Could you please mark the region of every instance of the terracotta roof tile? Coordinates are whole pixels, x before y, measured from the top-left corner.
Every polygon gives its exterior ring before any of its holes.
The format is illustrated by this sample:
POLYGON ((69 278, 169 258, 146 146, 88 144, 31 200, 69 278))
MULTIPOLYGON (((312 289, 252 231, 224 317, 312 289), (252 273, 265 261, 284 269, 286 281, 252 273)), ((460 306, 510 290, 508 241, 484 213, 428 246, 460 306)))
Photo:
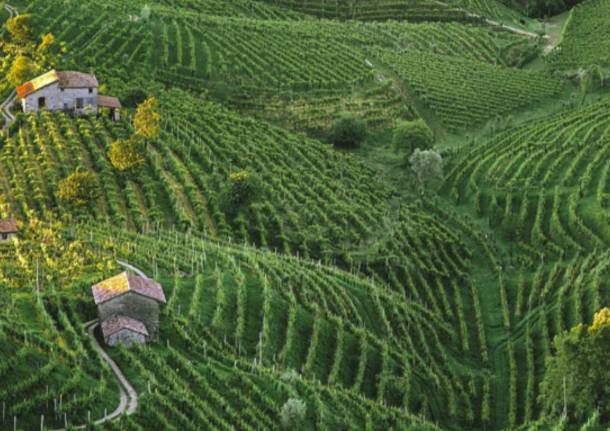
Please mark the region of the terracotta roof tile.
POLYGON ((106 338, 117 332, 121 330, 126 329, 148 336, 149 334, 144 323, 136 319, 131 318, 126 316, 118 315, 119 316, 114 316, 102 322, 101 326, 102 332, 105 338, 106 338))
POLYGON ((100 304, 130 291, 156 300, 165 303, 166 299, 161 285, 153 280, 135 275, 127 272, 124 272, 92 286, 92 291, 94 298, 96 304, 100 304))
POLYGON ((98 95, 97 100, 97 104, 101 107, 105 107, 119 109, 122 107, 120 102, 118 98, 110 96, 108 96, 98 95))
POLYGON ((16 220, 12 218, 8 218, 10 219, 0 219, 0 233, 6 233, 4 234, 12 233, 16 233, 18 232, 18 228, 16 222, 16 220))
POLYGON ((93 87, 97 88, 99 84, 95 76, 93 75, 80 72, 72 71, 67 71, 63 72, 56 72, 59 80, 59 88, 86 88, 93 87))

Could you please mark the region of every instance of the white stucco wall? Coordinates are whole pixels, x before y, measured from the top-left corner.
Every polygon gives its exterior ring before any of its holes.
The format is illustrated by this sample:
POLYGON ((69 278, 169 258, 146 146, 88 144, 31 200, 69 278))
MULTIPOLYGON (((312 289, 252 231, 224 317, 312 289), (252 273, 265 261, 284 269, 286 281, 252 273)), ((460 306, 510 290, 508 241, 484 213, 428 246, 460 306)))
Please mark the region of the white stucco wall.
POLYGON ((16 235, 11 233, 9 234, 1 234, 0 232, 0 243, 3 243, 11 241, 12 239, 16 237, 16 235), (6 236, 6 238, 3 237, 6 236))
MULTIPOLYGON (((71 88, 62 90, 59 88, 58 83, 56 83, 43 88, 28 96, 22 100, 23 111, 27 113, 32 112, 38 112, 39 97, 45 97, 46 110, 69 110, 76 109, 76 103, 78 98, 83 98, 83 107, 91 106, 95 109, 93 112, 97 113, 97 104, 98 88, 93 88, 91 94, 88 88, 79 88, 75 89, 71 88)), ((80 113, 84 112, 84 109, 76 111, 80 113)))
POLYGON ((110 346, 115 346, 120 343, 125 345, 126 347, 130 347, 134 344, 146 344, 146 337, 139 333, 132 331, 128 329, 123 329, 111 335, 110 335, 106 341, 106 344, 110 346))

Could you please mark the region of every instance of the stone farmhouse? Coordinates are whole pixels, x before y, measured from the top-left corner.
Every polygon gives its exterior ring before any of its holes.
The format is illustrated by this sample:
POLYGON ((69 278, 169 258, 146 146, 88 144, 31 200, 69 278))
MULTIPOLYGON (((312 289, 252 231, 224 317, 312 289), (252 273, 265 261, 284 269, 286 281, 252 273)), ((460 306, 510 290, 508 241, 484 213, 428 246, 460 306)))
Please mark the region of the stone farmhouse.
POLYGON ((102 331, 106 344, 114 346, 120 343, 130 346, 136 343, 143 344, 157 337, 159 326, 159 303, 166 303, 164 292, 160 284, 148 278, 135 275, 129 272, 124 272, 92 286, 92 292, 98 311, 102 331))
POLYGON ((5 243, 9 241, 17 235, 19 231, 17 225, 15 218, 9 218, 7 219, 0 219, 0 244, 5 243))
POLYGON ((23 112, 28 113, 37 112, 43 109, 50 110, 60 110, 68 112, 73 112, 77 115, 94 114, 99 114, 103 108, 107 109, 111 117, 116 121, 120 118, 121 102, 115 97, 98 95, 99 85, 98 80, 94 75, 73 71, 67 71, 61 72, 52 70, 16 88, 16 96, 21 105, 23 112))

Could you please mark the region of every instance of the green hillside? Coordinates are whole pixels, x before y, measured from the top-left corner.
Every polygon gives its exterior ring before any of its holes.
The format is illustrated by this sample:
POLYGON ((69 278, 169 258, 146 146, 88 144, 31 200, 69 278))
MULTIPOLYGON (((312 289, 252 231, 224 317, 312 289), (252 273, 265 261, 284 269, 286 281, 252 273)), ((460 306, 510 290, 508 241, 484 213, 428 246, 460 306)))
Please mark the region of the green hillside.
POLYGON ((0 430, 260 430, 607 430, 610 425, 610 376, 596 363, 610 338, 610 129, 606 29, 610 23, 607 2, 589 0, 548 21, 522 15, 570 6, 532 3, 520 9, 492 0, 435 1, 213 0, 18 0, 2 4, 0 83, 5 130, 0 139, 0 235, 14 218, 20 230, 16 239, 0 243, 0 430), (168 302, 161 304, 160 333, 144 346, 107 346, 90 286, 127 269, 160 282, 168 302), (52 109, 22 114, 11 89, 51 68, 96 74, 101 94, 119 96, 122 118, 52 109))

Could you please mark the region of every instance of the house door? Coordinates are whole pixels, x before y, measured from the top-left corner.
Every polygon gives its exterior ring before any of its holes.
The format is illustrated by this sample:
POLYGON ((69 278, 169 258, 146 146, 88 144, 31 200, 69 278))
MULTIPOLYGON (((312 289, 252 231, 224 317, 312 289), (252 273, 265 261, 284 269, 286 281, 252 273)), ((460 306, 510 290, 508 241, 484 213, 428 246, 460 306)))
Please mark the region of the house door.
POLYGON ((44 97, 39 97, 38 100, 38 108, 41 109, 46 107, 46 98, 44 97))

